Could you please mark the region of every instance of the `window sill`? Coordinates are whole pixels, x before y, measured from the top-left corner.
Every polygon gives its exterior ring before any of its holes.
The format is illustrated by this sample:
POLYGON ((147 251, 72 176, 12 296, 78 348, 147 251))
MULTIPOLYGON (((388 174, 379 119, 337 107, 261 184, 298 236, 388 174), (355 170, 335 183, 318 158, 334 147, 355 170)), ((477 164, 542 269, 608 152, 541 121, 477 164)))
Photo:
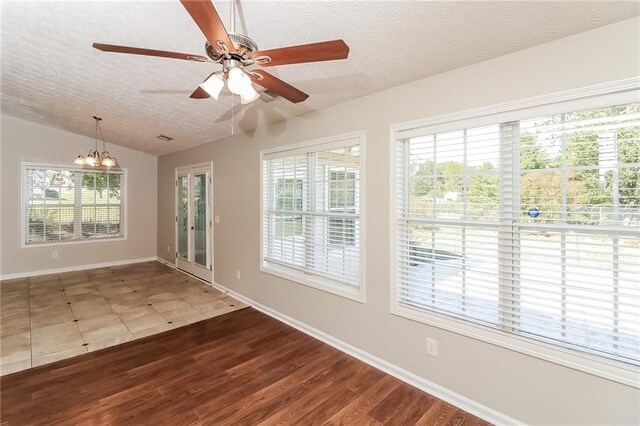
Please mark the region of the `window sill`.
POLYGON ((402 305, 392 301, 391 308, 392 314, 452 332, 481 341, 492 344, 590 374, 640 389, 640 368, 632 365, 573 350, 515 335, 496 329, 434 312, 427 311, 402 305))
POLYGON ((128 239, 125 235, 124 237, 102 238, 69 241, 51 242, 27 244, 22 241, 21 248, 39 248, 70 245, 99 243, 124 241, 128 239))
POLYGON ((324 278, 308 274, 281 266, 265 263, 261 264, 260 271, 266 273, 319 290, 342 297, 364 304, 366 300, 363 287, 353 287, 324 278))

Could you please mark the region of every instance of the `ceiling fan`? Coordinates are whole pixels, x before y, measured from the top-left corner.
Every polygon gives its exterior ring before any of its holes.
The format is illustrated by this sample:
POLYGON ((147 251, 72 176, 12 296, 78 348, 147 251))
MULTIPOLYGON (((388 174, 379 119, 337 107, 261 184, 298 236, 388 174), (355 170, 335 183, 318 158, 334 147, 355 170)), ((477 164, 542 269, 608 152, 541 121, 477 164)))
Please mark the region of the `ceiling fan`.
MULTIPOLYGON (((226 82, 228 88, 234 94, 240 95, 242 104, 247 104, 258 99, 259 95, 252 86, 251 81, 294 103, 303 102, 309 95, 281 80, 261 69, 250 70, 246 68, 257 64, 264 67, 300 63, 346 59, 350 49, 343 40, 337 40, 259 51, 255 41, 245 35, 233 32, 227 32, 211 0, 180 0, 183 6, 206 37, 205 49, 207 56, 97 43, 93 43, 93 47, 102 51, 171 58, 192 61, 217 63, 222 65, 222 70, 211 73, 195 90, 190 97, 196 99, 203 99, 211 97, 217 100, 220 93, 226 82)), ((235 23, 234 15, 236 11, 232 0, 232 31, 235 23)))

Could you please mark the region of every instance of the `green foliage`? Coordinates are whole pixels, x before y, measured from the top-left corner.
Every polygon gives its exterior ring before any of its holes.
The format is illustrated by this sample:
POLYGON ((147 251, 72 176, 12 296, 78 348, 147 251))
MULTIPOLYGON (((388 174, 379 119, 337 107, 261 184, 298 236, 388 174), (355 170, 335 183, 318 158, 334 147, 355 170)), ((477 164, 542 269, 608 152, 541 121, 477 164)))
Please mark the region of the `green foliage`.
MULTIPOLYGON (((611 115, 629 117, 628 123, 638 122, 630 116, 640 114, 640 102, 623 106, 593 109, 549 117, 536 123, 534 128, 523 132, 520 136, 520 200, 523 213, 534 207, 542 211, 544 220, 557 220, 561 218, 563 204, 567 205, 572 221, 583 223, 596 223, 600 218, 593 212, 610 211, 613 202, 614 190, 617 186, 620 206, 640 206, 640 167, 630 165, 640 163, 640 126, 619 124, 608 119, 611 115), (564 165, 569 169, 565 174, 558 171, 564 165), (563 179, 566 190, 564 202, 562 193, 563 179), (566 148, 563 159, 562 146, 563 142, 566 148), (616 163, 622 167, 614 171, 616 163), (566 129, 564 134, 559 129, 566 129)), ((462 162, 451 161, 440 163, 426 160, 418 164, 412 164, 413 170, 409 183, 410 197, 410 208, 414 213, 433 214, 433 198, 438 200, 437 209, 459 214, 459 200, 446 200, 446 193, 464 193, 463 174, 465 170, 462 162)), ((467 216, 472 217, 482 214, 484 218, 490 209, 498 207, 500 202, 500 185, 498 171, 489 161, 479 166, 467 167, 467 216), (475 211, 476 206, 485 211, 475 211)))
MULTIPOLYGON (((640 126, 631 126, 620 130, 617 135, 618 155, 618 161, 622 164, 636 164, 640 163, 640 126)), ((619 193, 620 203, 626 205, 640 206, 640 167, 628 167, 620 170, 619 175, 619 193)), ((636 114, 640 113, 640 103, 628 105, 623 112, 630 114, 636 114)), ((607 183, 609 186, 609 179, 607 183)))
POLYGON ((100 173, 84 173, 82 184, 85 188, 98 191, 100 198, 103 198, 103 192, 107 190, 116 197, 120 196, 121 183, 120 180, 120 174, 100 173))
MULTIPOLYGON (((437 197, 443 197, 446 192, 462 192, 464 188, 463 176, 464 170, 464 164, 453 161, 448 161, 443 163, 437 163, 435 173, 438 175, 436 179, 437 197)), ((433 161, 428 160, 420 164, 417 171, 414 176, 411 189, 412 193, 417 196, 428 195, 433 196, 433 187, 434 183, 433 174, 434 172, 433 161)))
POLYGON ((351 172, 347 173, 343 172, 330 172, 330 209, 347 209, 355 207, 355 173, 351 172))
POLYGON ((411 194, 418 197, 428 195, 433 197, 433 179, 431 175, 434 173, 433 161, 427 160, 419 165, 417 170, 412 179, 410 188, 411 194))
POLYGON ((303 206, 303 179, 283 178, 277 180, 275 194, 275 208, 278 210, 301 211, 303 206))
POLYGON ((520 140, 520 166, 521 170, 529 170, 549 168, 559 167, 561 160, 560 156, 551 157, 549 153, 545 153, 542 147, 538 144, 534 135, 528 132, 522 134, 520 140))
POLYGON ((474 175, 469 177, 469 185, 467 197, 468 201, 467 211, 469 217, 474 218, 488 217, 497 218, 500 202, 500 180, 499 176, 493 166, 490 162, 485 162, 479 169, 484 173, 488 173, 494 171, 497 173, 492 174, 474 175))

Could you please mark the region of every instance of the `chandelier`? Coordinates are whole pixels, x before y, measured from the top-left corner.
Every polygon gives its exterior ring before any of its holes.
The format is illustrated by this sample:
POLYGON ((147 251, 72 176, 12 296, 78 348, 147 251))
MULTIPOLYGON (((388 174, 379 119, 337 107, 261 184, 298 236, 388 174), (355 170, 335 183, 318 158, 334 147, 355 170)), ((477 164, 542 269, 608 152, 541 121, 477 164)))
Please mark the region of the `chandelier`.
POLYGON ((90 149, 86 156, 79 154, 74 161, 74 164, 83 166, 89 168, 106 168, 107 170, 120 169, 119 165, 116 158, 111 156, 105 147, 106 143, 100 126, 101 117, 93 116, 95 123, 95 145, 93 149, 90 149), (102 141, 102 153, 98 149, 98 140, 99 136, 102 141))

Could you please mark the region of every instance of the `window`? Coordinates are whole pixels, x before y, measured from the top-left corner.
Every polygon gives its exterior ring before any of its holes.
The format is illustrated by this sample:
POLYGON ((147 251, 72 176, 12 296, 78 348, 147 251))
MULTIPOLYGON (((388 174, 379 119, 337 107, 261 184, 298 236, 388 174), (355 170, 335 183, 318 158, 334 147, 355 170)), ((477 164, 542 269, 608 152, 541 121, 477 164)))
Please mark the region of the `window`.
POLYGON ((308 285, 358 300, 362 300, 361 271, 361 225, 360 208, 361 158, 362 134, 345 136, 262 152, 262 270, 308 285))
MULTIPOLYGON (((640 103, 607 104, 596 107, 568 110, 557 104, 551 108, 562 112, 515 120, 516 116, 529 116, 538 110, 516 112, 472 121, 482 125, 465 127, 465 120, 395 131, 394 168, 394 312, 438 325, 520 350, 531 343, 612 365, 637 374, 640 358, 640 103), (500 331, 500 336, 488 334, 469 323, 500 331)), ((547 358, 557 360, 557 353, 547 358)))
POLYGON ((123 171, 94 172, 72 167, 31 164, 23 163, 23 209, 24 246, 111 239, 124 237, 124 204, 125 176, 123 171))

